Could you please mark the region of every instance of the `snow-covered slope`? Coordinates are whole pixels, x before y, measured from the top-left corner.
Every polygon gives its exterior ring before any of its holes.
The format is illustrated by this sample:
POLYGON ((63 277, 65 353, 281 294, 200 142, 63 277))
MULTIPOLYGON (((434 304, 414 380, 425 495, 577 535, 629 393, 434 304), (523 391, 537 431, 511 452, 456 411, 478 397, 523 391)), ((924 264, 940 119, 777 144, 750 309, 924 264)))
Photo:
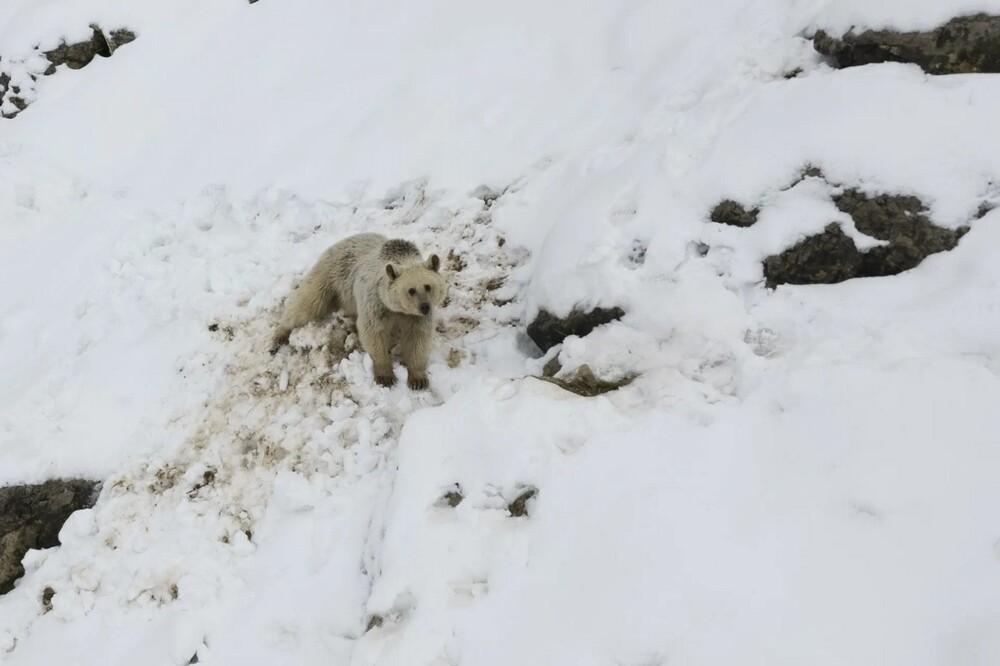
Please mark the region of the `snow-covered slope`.
POLYGON ((679 0, 497 3, 282 0, 200 2, 7 0, 0 5, 0 63, 32 104, 0 127, 0 484, 77 475, 106 481, 98 505, 69 519, 57 550, 30 553, 16 590, 0 598, 0 661, 21 664, 246 664, 553 665, 1000 664, 1000 461, 994 405, 1000 404, 999 213, 975 214, 1000 201, 1000 78, 992 75, 929 77, 912 65, 888 64, 838 71, 821 61, 805 36, 818 27, 840 32, 852 25, 927 28, 962 13, 1000 10, 998 1, 679 0), (325 246, 363 229, 405 237, 444 256, 452 290, 432 360, 430 393, 376 387, 368 360, 339 319, 296 332, 290 351, 266 353, 281 299, 325 246), (920 196, 939 226, 972 226, 957 246, 898 276, 765 290, 760 261, 835 221, 860 243, 871 242, 830 199, 844 187, 920 196), (626 317, 541 357, 522 331, 536 312, 622 305, 626 317), (45 68, 36 51, 88 36, 91 23, 134 30, 138 39, 84 68, 31 80, 45 68), (603 377, 638 376, 620 391, 584 399, 532 378, 555 353, 567 369, 586 363, 603 377), (760 221, 747 230, 708 223, 710 208, 726 197, 761 209, 760 221), (511 516, 507 506, 532 488, 527 516, 511 516), (808 164, 825 176, 799 179, 808 164))

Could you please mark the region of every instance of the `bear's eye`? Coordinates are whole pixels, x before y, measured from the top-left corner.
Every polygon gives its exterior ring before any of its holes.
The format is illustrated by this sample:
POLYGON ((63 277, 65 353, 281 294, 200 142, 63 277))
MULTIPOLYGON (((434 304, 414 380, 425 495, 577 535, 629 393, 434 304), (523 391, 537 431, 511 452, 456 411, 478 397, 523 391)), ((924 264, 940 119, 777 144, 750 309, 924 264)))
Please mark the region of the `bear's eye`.
POLYGON ((416 289, 414 288, 410 288, 409 291, 409 293, 411 296, 416 294, 416 289))
POLYGON ((425 283, 424 287, 425 291, 429 292, 431 289, 430 285, 426 285, 425 283))

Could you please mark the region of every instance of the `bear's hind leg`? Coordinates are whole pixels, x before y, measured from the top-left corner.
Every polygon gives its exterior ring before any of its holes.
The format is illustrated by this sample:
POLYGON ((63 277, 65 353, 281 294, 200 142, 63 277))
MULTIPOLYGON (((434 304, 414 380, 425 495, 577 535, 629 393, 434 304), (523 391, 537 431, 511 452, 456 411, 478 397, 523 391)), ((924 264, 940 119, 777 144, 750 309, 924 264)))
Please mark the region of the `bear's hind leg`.
POLYGON ((310 274, 289 297, 284 309, 278 328, 273 338, 271 350, 272 354, 276 353, 283 345, 287 344, 292 331, 310 322, 327 316, 339 308, 340 304, 337 292, 329 282, 314 275, 310 274))

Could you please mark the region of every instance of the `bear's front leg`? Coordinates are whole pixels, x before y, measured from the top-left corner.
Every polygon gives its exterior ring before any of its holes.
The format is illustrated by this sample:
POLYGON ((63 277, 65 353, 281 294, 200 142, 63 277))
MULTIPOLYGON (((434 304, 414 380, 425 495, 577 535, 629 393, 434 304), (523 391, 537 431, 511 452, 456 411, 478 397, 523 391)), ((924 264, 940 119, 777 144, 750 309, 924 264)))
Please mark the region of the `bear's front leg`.
POLYGON ((391 358, 391 344, 383 325, 377 321, 373 322, 366 317, 359 317, 357 324, 359 340, 364 348, 373 360, 375 381, 380 385, 390 387, 396 383, 396 378, 393 370, 391 358))
POLYGON ((404 334, 400 344, 400 354, 403 362, 408 371, 407 386, 414 390, 423 390, 429 388, 429 380, 427 376, 427 370, 430 348, 431 336, 434 328, 421 322, 421 325, 415 326, 404 334))

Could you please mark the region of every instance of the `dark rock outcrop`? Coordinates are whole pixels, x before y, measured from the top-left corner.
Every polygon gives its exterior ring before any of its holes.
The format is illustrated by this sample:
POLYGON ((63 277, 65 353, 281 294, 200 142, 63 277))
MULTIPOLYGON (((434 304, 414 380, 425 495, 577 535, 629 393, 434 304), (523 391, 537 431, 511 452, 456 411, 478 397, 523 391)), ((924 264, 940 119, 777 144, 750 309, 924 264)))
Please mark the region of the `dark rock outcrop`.
POLYGON ((849 189, 834 199, 839 210, 850 214, 859 232, 888 243, 862 252, 836 223, 829 224, 822 233, 807 238, 779 254, 764 260, 764 274, 767 286, 773 288, 781 284, 826 284, 839 282, 856 277, 872 277, 894 275, 915 267, 928 255, 953 249, 969 228, 949 229, 936 226, 931 222, 921 201, 914 196, 884 195, 870 197, 856 190, 849 189))
POLYGON ((461 504, 464 499, 464 494, 460 485, 456 483, 451 486, 437 501, 436 506, 454 508, 461 504))
POLYGON ((538 490, 533 487, 528 487, 520 492, 516 498, 508 504, 507 509, 510 516, 515 517, 524 517, 528 516, 530 508, 530 502, 537 496, 538 490))
POLYGON ((543 367, 543 371, 542 376, 548 378, 554 377, 563 368, 557 355, 548 361, 543 367))
POLYGON ((851 216, 857 229, 867 235, 882 241, 888 241, 890 245, 873 248, 864 253, 858 276, 863 277, 894 275, 917 266, 928 255, 953 249, 969 228, 949 229, 934 225, 927 216, 925 207, 920 200, 912 196, 881 195, 869 197, 855 190, 848 190, 834 199, 837 207, 851 216))
POLYGON ((825 284, 841 282, 856 276, 861 265, 862 257, 852 239, 846 235, 838 224, 830 223, 822 233, 807 238, 779 254, 768 257, 764 262, 764 274, 767 286, 772 289, 781 284, 825 284))
MULTIPOLYGON (((0 102, 6 99, 10 101, 15 107, 18 110, 12 114, 3 114, 3 117, 12 117, 24 109, 28 105, 20 95, 20 89, 16 86, 11 85, 11 81, 10 77, 7 73, 0 71, 0 102)), ((1 67, 3 62, 0 62, 1 67)))
POLYGON ((876 63, 889 62, 915 63, 930 74, 980 73, 1000 73, 1000 16, 978 15, 954 18, 946 24, 931 31, 919 32, 899 32, 891 30, 867 30, 856 33, 851 31, 837 39, 823 31, 816 32, 813 41, 817 51, 832 58, 840 68, 876 63))
POLYGON ((92 35, 88 41, 68 44, 64 41, 55 49, 48 51, 44 54, 51 64, 44 73, 49 75, 55 72, 57 67, 64 64, 71 69, 79 69, 87 65, 97 56, 110 57, 119 47, 132 41, 136 38, 134 33, 126 29, 118 29, 106 34, 97 25, 91 25, 92 35))
MULTIPOLYGON (((109 57, 121 46, 135 40, 136 34, 127 29, 119 29, 106 32, 96 25, 90 25, 92 32, 90 39, 80 42, 70 44, 63 41, 58 47, 42 53, 50 63, 41 75, 50 75, 56 72, 58 66, 65 65, 71 69, 79 69, 87 65, 97 56, 109 57)), ((10 85, 10 74, 0 71, 0 102, 8 99, 17 110, 11 113, 5 113, 2 117, 13 118, 28 106, 19 88, 10 85)), ((32 81, 37 77, 32 75, 32 81)))
POLYGON ((749 211, 739 203, 732 200, 724 200, 714 207, 710 215, 711 221, 718 223, 741 227, 748 227, 753 225, 757 220, 760 209, 754 208, 749 211))
POLYGON ((15 580, 25 574, 21 562, 28 549, 43 549, 59 545, 58 534, 68 517, 75 511, 92 507, 96 501, 100 484, 93 481, 75 479, 71 480, 51 480, 41 484, 0 487, 0 595, 13 589, 15 580))
POLYGON ((620 307, 606 308, 599 307, 589 311, 573 310, 567 317, 560 318, 542 309, 527 328, 527 334, 541 350, 547 351, 571 335, 583 337, 597 327, 619 319, 626 313, 620 307))

